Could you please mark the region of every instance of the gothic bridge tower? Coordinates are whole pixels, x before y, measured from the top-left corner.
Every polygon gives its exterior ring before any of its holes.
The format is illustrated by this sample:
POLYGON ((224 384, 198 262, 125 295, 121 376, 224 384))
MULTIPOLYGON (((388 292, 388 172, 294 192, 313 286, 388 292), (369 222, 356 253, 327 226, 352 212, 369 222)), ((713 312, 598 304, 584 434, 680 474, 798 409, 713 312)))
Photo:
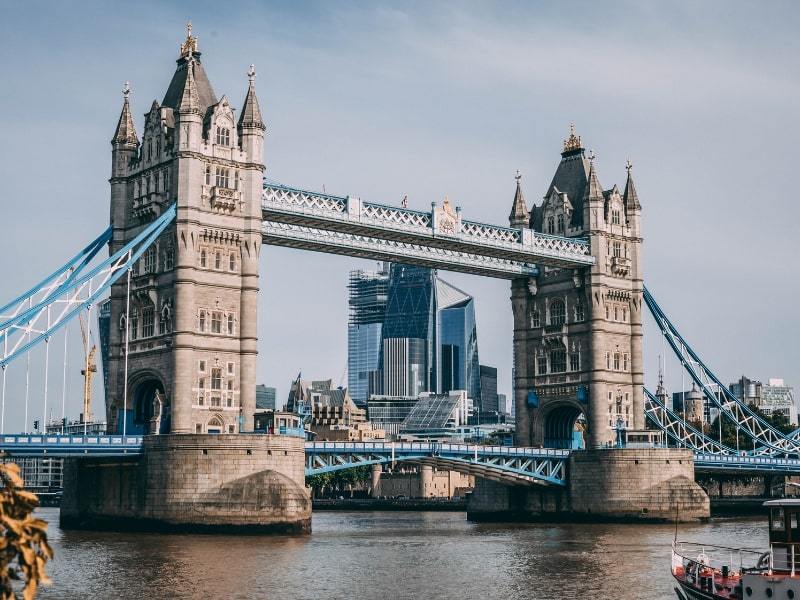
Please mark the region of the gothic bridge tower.
POLYGON ((248 88, 238 117, 227 96, 217 98, 204 69, 191 26, 180 50, 177 66, 161 103, 154 101, 146 114, 141 141, 136 133, 126 86, 122 111, 112 143, 111 209, 110 218, 113 229, 112 253, 126 243, 175 202, 177 206, 177 220, 139 260, 130 278, 129 345, 126 382, 125 343, 127 283, 124 277, 112 287, 109 374, 108 431, 123 431, 123 413, 127 433, 146 433, 156 428, 160 433, 228 433, 252 429, 255 403, 256 330, 263 160, 262 156, 265 128, 254 89, 255 72, 251 65, 248 88))
POLYGON ((587 239, 596 262, 592 267, 580 269, 555 269, 543 267, 535 278, 512 282, 512 303, 514 319, 514 347, 516 430, 518 444, 570 448, 576 421, 582 413, 585 418, 585 438, 590 449, 613 444, 620 428, 643 429, 642 299, 643 281, 641 258, 641 207, 633 182, 630 163, 624 192, 616 186, 606 190, 601 187, 592 152, 588 156, 573 129, 564 144, 561 160, 541 205, 527 206, 517 177, 517 187, 510 217, 511 227, 532 229, 540 233, 587 239))

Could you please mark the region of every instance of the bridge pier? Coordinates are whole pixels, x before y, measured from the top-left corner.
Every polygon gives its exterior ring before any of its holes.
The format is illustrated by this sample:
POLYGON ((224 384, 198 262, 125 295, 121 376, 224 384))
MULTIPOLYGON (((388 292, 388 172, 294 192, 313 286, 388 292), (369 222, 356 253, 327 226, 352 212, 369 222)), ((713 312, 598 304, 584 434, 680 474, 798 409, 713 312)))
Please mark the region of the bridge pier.
POLYGON ((65 528, 149 531, 165 531, 262 533, 309 532, 311 527, 311 500, 304 483, 304 440, 289 436, 247 434, 243 435, 165 435, 145 437, 141 456, 128 459, 92 457, 66 459, 64 471, 64 492, 61 510, 61 526, 65 528))
POLYGON ((538 486, 509 486, 485 480, 476 481, 476 488, 468 502, 468 519, 476 521, 526 521, 531 520, 554 521, 672 521, 677 517, 682 523, 709 518, 709 499, 701 487, 694 482, 693 452, 689 450, 679 449, 652 448, 648 449, 616 449, 577 451, 570 454, 568 486, 561 489, 538 486))

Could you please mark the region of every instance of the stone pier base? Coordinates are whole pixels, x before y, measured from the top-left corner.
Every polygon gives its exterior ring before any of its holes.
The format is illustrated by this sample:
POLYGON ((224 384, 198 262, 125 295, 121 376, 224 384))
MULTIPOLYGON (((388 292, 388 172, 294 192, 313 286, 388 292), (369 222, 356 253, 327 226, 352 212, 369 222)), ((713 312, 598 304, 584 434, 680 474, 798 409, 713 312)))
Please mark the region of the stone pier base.
POLYGON ((562 489, 533 486, 508 486, 484 480, 477 480, 475 489, 468 502, 468 518, 477 521, 520 521, 529 520, 552 521, 634 521, 669 522, 674 521, 689 522, 709 518, 709 497, 694 480, 693 453, 687 449, 616 449, 577 451, 572 453, 568 467, 568 486, 562 489))
POLYGON ((141 457, 121 459, 94 457, 66 459, 64 470, 64 493, 61 508, 61 526, 65 528, 155 531, 263 533, 267 532, 308 533, 311 527, 311 503, 309 493, 304 484, 304 445, 302 439, 288 436, 246 434, 242 435, 164 435, 146 436, 141 457))

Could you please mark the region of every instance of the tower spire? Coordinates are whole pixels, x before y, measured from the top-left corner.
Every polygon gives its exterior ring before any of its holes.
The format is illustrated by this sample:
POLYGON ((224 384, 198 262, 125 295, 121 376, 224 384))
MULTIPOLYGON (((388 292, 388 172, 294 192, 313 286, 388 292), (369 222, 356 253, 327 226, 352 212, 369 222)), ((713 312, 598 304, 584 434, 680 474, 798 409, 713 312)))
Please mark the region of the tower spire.
POLYGON ((249 82, 248 89, 242 108, 238 124, 239 128, 257 128, 262 130, 266 130, 255 91, 254 83, 256 75, 255 65, 251 64, 247 74, 249 82))
POLYGON ((192 25, 191 21, 187 21, 187 36, 185 41, 180 45, 180 54, 181 58, 188 58, 198 51, 198 41, 196 37, 192 35, 192 25))
POLYGON ((178 113, 200 113, 200 103, 197 88, 194 77, 194 69, 195 59, 190 53, 187 58, 186 71, 187 69, 186 79, 182 94, 181 100, 178 106, 178 113))
POLYGON ((563 146, 562 157, 570 156, 582 152, 583 148, 580 136, 576 135, 574 123, 570 123, 570 134, 567 139, 564 140, 563 146))
POLYGON ((529 224, 529 214, 521 188, 521 175, 518 169, 515 176, 516 184, 515 194, 509 219, 512 226, 517 227, 525 226, 526 228, 529 224))
POLYGON ((590 163, 585 199, 590 201, 595 200, 603 201, 603 191, 598 179, 594 162, 596 157, 593 151, 590 150, 588 158, 590 163))
POLYGON ((641 205, 639 201, 632 176, 632 168, 633 166, 630 160, 627 160, 626 165, 627 175, 627 179, 624 194, 624 203, 627 211, 637 210, 641 210, 641 205))
POLYGON ((138 146, 139 142, 135 129, 129 103, 130 87, 129 82, 126 81, 123 88, 123 105, 120 117, 112 140, 112 144, 117 144, 134 146, 138 146))

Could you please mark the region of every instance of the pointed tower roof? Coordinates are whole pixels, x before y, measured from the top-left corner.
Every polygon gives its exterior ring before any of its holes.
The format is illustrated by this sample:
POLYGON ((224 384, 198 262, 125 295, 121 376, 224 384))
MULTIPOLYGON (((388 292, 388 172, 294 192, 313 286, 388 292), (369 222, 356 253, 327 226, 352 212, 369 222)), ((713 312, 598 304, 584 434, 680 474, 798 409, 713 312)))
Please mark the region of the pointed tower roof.
POLYGON ((518 169, 515 177, 516 181, 516 190, 509 219, 512 223, 517 222, 527 222, 529 218, 529 213, 521 188, 521 175, 518 169))
POLYGON ((262 116, 258 100, 255 92, 254 81, 256 74, 255 67, 251 64, 248 72, 249 84, 247 93, 242 108, 238 124, 239 128, 244 127, 251 127, 258 128, 262 130, 266 129, 262 116))
POLYGON ((191 22, 187 26, 187 38, 180 46, 180 56, 176 61, 177 67, 161 104, 164 107, 178 109, 183 97, 191 65, 191 75, 194 81, 200 111, 203 115, 210 106, 217 103, 217 99, 200 60, 201 54, 197 49, 197 38, 192 35, 191 22))
POLYGON ((640 210, 641 206, 634 184, 632 176, 632 164, 629 159, 626 164, 627 175, 627 179, 624 194, 624 203, 626 210, 640 210))
POLYGON ((112 140, 112 144, 120 144, 138 146, 139 142, 135 129, 133 120, 129 104, 130 87, 128 82, 126 82, 123 91, 124 101, 120 117, 112 140))
POLYGON ((193 57, 189 57, 186 72, 185 86, 182 91, 181 99, 177 109, 179 113, 201 113, 201 108, 198 92, 193 73, 193 69, 194 61, 193 57))
POLYGON ((566 193, 573 207, 570 226, 583 227, 583 203, 589 171, 589 161, 586 159, 580 137, 575 134, 574 123, 570 127, 570 135, 564 142, 561 161, 558 166, 551 183, 544 197, 550 197, 554 189, 561 193, 566 193))
POLYGON ((589 162, 589 172, 587 178, 586 190, 584 198, 585 201, 598 200, 604 201, 604 196, 603 189, 598 179, 596 169, 594 165, 594 153, 590 151, 589 162))

